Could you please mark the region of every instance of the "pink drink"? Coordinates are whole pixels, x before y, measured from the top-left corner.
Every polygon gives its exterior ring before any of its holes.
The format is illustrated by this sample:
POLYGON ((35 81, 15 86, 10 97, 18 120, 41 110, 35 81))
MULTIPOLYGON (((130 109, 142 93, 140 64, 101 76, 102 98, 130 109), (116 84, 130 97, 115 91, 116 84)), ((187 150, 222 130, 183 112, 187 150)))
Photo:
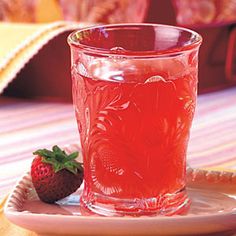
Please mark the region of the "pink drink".
MULTIPOLYGON (((197 85, 197 49, 186 51, 184 56, 180 54, 174 57, 167 57, 159 59, 153 58, 129 58, 125 59, 118 57, 114 59, 96 58, 90 60, 74 52, 72 73, 73 87, 73 96, 79 130, 81 139, 85 172, 85 187, 82 198, 85 205, 92 210, 101 214, 133 214, 172 214, 178 212, 183 206, 187 206, 189 202, 185 190, 186 153, 189 136, 189 132, 195 109, 197 85)), ((162 50, 162 55, 168 54, 168 50, 162 50)), ((119 53, 122 48, 115 48, 119 53)), ((179 51, 185 50, 179 46, 179 51)), ((165 47, 159 44, 160 49, 165 47)))

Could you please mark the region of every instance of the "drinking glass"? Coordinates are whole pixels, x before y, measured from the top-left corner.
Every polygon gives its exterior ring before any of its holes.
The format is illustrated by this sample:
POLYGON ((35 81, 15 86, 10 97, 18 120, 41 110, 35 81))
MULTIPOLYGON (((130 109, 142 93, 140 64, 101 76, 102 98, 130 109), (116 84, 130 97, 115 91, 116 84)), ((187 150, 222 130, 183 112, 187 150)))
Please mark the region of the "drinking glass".
POLYGON ((96 26, 79 30, 70 34, 68 41, 70 46, 72 65, 71 69, 73 85, 72 90, 76 117, 81 141, 84 166, 84 189, 80 200, 87 209, 102 215, 116 216, 125 215, 171 215, 176 214, 187 208, 190 202, 186 192, 186 155, 191 125, 195 110, 198 78, 198 51, 202 40, 200 35, 188 29, 172 26, 153 24, 117 24, 96 26))

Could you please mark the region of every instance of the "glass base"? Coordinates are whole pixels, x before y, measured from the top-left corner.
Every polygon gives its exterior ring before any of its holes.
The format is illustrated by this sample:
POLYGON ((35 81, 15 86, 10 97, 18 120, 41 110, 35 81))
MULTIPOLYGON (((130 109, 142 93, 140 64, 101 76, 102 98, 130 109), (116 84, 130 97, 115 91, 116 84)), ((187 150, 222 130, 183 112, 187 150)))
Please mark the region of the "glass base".
POLYGON ((135 216, 149 215, 147 216, 159 215, 172 216, 170 215, 182 214, 186 213, 190 205, 190 201, 188 197, 185 188, 173 194, 167 194, 160 196, 151 198, 143 199, 133 198, 135 199, 122 199, 110 197, 95 193, 90 193, 89 196, 82 195, 81 202, 82 206, 95 213, 100 215, 107 216, 122 216, 126 215, 135 216))

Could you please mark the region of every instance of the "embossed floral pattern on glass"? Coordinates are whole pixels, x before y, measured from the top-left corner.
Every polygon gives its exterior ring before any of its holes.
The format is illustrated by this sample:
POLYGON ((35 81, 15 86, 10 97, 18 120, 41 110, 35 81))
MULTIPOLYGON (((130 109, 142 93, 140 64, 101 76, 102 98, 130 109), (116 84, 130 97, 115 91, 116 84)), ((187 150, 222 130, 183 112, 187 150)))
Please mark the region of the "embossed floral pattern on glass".
MULTIPOLYGON (((83 153, 85 172, 85 188, 81 198, 87 206, 98 211, 102 208, 119 212, 158 212, 163 214, 174 211, 181 205, 186 205, 189 201, 185 192, 186 154, 190 128, 192 121, 196 104, 197 83, 198 45, 185 52, 182 47, 174 54, 163 56, 167 49, 172 51, 173 43, 165 40, 156 47, 163 47, 164 51, 160 55, 147 57, 129 56, 123 54, 133 53, 133 47, 143 47, 138 44, 123 44, 110 48, 113 54, 108 56, 98 56, 88 52, 79 51, 76 47, 72 48, 72 67, 73 97, 83 153)), ((101 28, 99 40, 108 40, 109 47, 113 45, 114 35, 101 28)), ((77 35, 82 40, 87 40, 94 32, 77 35)), ((173 29, 172 34, 175 41, 179 40, 180 35, 173 29)), ((153 33, 152 28, 149 36, 142 36, 153 39, 153 33)), ((88 39, 88 44, 92 44, 94 39, 88 39)), ((152 46, 144 45, 145 50, 152 46)), ((135 36, 131 34, 130 39, 135 36)), ((166 33, 162 37, 167 37, 166 33)))

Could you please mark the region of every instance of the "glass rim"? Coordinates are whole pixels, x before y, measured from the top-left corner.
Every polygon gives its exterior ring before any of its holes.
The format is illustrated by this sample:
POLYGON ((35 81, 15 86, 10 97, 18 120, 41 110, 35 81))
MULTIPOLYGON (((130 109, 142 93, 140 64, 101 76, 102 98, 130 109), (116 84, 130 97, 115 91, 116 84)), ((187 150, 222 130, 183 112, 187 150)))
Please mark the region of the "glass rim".
POLYGON ((202 36, 198 33, 194 31, 187 28, 176 26, 165 24, 143 23, 121 23, 117 24, 109 24, 95 25, 87 27, 82 28, 74 31, 67 36, 67 41, 70 46, 80 49, 83 52, 90 55, 101 57, 117 56, 137 58, 164 57, 174 56, 182 54, 185 52, 190 51, 196 48, 201 45, 202 41, 202 36), (79 42, 78 38, 75 41, 74 37, 78 34, 85 31, 102 28, 108 28, 131 27, 135 26, 148 27, 154 26, 152 27, 159 27, 177 29, 177 30, 187 32, 191 34, 194 41, 187 45, 181 47, 181 50, 177 47, 170 49, 166 50, 154 51, 155 50, 149 51, 133 51, 129 50, 121 51, 111 51, 113 50, 97 47, 89 46, 79 42))

